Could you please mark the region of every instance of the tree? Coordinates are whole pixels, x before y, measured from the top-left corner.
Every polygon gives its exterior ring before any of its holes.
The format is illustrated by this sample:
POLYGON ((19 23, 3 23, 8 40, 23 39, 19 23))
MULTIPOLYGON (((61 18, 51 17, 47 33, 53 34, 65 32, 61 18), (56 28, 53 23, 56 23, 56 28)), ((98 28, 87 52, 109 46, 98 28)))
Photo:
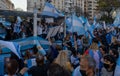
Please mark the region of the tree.
POLYGON ((112 18, 111 11, 114 10, 115 10, 120 7, 120 0, 99 0, 98 3, 98 9, 100 12, 104 12, 104 13, 101 18, 101 20, 103 20, 107 22, 112 23, 113 19, 112 18))

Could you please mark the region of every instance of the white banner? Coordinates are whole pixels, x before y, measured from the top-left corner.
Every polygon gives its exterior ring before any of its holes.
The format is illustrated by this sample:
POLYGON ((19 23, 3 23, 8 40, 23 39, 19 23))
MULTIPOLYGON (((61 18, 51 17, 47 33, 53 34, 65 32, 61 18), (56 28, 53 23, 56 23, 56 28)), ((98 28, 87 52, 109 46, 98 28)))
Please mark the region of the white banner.
POLYGON ((47 35, 46 39, 50 38, 54 30, 54 28, 49 28, 49 31, 47 35))
POLYGON ((54 37, 60 29, 60 26, 56 26, 55 28, 54 26, 54 30, 52 34, 51 33, 51 37, 54 37))

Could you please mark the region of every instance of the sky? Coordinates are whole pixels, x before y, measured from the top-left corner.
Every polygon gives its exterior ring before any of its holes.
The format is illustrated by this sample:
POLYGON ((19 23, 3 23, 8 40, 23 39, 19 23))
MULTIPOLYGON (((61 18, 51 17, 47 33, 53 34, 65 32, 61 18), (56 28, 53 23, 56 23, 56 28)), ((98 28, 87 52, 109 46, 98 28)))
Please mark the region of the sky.
POLYGON ((24 10, 25 12, 27 9, 27 0, 11 0, 12 2, 13 4, 14 2, 15 8, 20 8, 24 10))

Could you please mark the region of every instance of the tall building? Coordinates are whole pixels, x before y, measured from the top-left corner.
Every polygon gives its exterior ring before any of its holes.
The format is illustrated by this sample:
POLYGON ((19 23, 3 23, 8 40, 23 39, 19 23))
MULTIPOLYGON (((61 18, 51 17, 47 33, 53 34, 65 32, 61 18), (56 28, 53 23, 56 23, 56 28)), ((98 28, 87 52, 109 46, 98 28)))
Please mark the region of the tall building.
POLYGON ((40 12, 42 10, 44 6, 45 0, 37 0, 37 2, 34 1, 36 0, 27 0, 27 11, 29 12, 33 12, 35 6, 40 12))
POLYGON ((86 6, 85 4, 86 8, 86 12, 88 15, 89 19, 93 19, 93 17, 97 14, 97 10, 96 10, 98 5, 97 2, 99 0, 86 0, 86 6))
POLYGON ((52 4, 59 10, 64 10, 64 0, 52 0, 52 4))
MULTIPOLYGON (((74 11, 76 11, 77 14, 81 15, 82 12, 84 12, 84 0, 52 0, 52 4, 54 4, 54 5, 58 10, 65 11, 65 8, 70 6, 71 7, 73 7, 74 11), (70 5, 67 4, 70 3, 70 5)), ((70 9, 71 12, 71 8, 70 9)))
MULTIPOLYGON (((71 4, 71 8, 72 6, 77 15, 86 15, 90 20, 93 19, 93 18, 95 15, 97 11, 96 10, 98 4, 97 3, 98 0, 52 0, 52 4, 54 4, 57 9, 64 11, 66 6, 66 3, 64 2, 68 1, 72 2, 71 4)), ((70 8, 70 10, 71 10, 71 9, 70 8)))
POLYGON ((14 4, 9 0, 0 0, 0 10, 14 10, 14 4))

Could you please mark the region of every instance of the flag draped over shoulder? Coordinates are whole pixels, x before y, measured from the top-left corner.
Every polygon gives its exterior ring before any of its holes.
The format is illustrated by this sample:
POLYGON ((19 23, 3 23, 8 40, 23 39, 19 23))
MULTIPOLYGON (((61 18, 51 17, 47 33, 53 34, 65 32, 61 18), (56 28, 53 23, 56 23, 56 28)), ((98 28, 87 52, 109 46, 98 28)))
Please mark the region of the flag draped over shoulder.
POLYGON ((19 60, 21 58, 20 45, 14 42, 12 42, 4 41, 0 40, 0 46, 3 47, 10 49, 17 57, 18 55, 19 60))
POLYGON ((45 6, 41 14, 47 16, 58 17, 63 16, 65 16, 54 7, 56 6, 54 6, 50 3, 46 2, 45 5, 45 6))

